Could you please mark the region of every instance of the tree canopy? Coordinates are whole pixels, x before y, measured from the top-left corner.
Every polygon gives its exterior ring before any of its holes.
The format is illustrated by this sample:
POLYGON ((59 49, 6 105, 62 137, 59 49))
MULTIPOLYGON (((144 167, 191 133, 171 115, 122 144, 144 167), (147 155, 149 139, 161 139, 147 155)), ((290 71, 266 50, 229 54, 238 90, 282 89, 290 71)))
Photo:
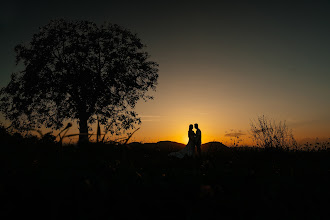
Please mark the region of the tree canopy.
POLYGON ((53 20, 47 25, 41 28, 39 33, 34 34, 32 40, 27 44, 20 44, 15 47, 16 54, 16 65, 23 63, 23 70, 12 74, 11 80, 7 86, 1 89, 1 98, 0 109, 15 128, 39 128, 43 126, 54 129, 60 129, 66 120, 77 120, 80 132, 80 141, 84 140, 87 136, 89 125, 97 120, 111 133, 116 133, 133 128, 141 122, 134 108, 139 99, 147 100, 153 98, 146 93, 156 88, 158 76, 158 63, 149 60, 149 56, 145 49, 146 47, 137 36, 126 29, 114 24, 106 23, 99 25, 89 21, 68 21, 62 19, 53 20))

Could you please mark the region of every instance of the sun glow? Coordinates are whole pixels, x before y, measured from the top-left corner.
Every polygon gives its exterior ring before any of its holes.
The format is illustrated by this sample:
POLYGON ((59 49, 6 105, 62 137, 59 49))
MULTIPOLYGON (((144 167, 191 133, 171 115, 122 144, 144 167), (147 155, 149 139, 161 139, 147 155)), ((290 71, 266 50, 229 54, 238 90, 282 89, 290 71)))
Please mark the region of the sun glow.
POLYGON ((187 144, 189 140, 188 136, 184 136, 182 139, 182 143, 185 144, 187 144))

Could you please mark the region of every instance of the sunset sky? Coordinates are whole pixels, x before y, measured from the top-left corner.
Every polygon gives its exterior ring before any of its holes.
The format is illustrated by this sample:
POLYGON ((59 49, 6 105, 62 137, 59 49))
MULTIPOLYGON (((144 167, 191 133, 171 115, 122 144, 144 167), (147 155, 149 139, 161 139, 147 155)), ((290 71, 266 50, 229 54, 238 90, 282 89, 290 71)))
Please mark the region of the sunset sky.
POLYGON ((230 133, 242 133, 242 138, 248 143, 250 121, 256 119, 258 115, 265 115, 276 120, 286 121, 297 139, 310 138, 330 138, 330 2, 324 1, 250 1, 173 1, 169 0, 137 1, 90 1, 86 4, 79 1, 21 1, 15 0, 2 3, 0 11, 0 88, 9 84, 11 72, 16 72, 14 46, 20 43, 30 41, 33 34, 38 32, 38 28, 47 24, 49 20, 58 18, 91 20, 99 24, 107 21, 121 25, 136 33, 147 46, 146 50, 150 53, 151 59, 159 64, 159 79, 156 92, 149 93, 156 99, 146 102, 139 102, 136 109, 142 119, 141 129, 132 137, 134 141, 150 142, 169 140, 186 143, 189 124, 199 123, 202 133, 202 142, 216 141, 229 142, 230 133))

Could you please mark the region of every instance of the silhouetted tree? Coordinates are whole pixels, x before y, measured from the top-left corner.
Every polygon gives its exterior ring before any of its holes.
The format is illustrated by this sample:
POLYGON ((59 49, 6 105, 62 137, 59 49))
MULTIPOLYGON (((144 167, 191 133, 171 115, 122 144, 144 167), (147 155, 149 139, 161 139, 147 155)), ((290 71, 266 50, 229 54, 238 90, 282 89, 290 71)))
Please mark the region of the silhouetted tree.
POLYGON ((155 90, 158 76, 158 63, 148 60, 149 56, 137 35, 117 25, 106 23, 99 26, 92 22, 86 21, 68 21, 61 19, 53 20, 47 25, 41 28, 39 33, 33 35, 32 41, 27 45, 20 44, 15 47, 16 54, 16 65, 22 63, 24 67, 23 71, 12 74, 10 83, 5 87, 1 89, 1 100, 0 109, 11 122, 15 128, 39 128, 43 125, 48 128, 61 129, 65 120, 77 120, 80 131, 79 142, 88 141, 89 124, 99 119, 100 124, 112 133, 119 133, 124 130, 130 129, 141 122, 134 109, 138 99, 148 100, 153 98, 145 93, 150 89, 155 90))

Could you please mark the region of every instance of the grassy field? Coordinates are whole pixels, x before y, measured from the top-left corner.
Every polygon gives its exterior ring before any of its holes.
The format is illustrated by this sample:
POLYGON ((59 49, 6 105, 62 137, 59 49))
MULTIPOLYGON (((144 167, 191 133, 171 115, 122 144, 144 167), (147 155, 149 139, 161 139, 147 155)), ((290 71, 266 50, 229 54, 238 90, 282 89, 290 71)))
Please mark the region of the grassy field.
POLYGON ((25 218, 29 217, 47 219, 205 219, 245 219, 249 217, 264 219, 299 219, 306 218, 317 219, 326 218, 329 206, 330 168, 329 150, 308 151, 270 150, 242 147, 228 148, 218 142, 202 146, 203 155, 202 159, 193 158, 177 159, 167 157, 169 152, 180 149, 182 145, 170 142, 161 142, 157 144, 144 144, 134 143, 127 146, 121 146, 101 144, 92 144, 78 148, 73 145, 65 146, 49 143, 15 143, 8 141, 1 146, 1 176, 0 189, 2 204, 1 219, 25 218))

